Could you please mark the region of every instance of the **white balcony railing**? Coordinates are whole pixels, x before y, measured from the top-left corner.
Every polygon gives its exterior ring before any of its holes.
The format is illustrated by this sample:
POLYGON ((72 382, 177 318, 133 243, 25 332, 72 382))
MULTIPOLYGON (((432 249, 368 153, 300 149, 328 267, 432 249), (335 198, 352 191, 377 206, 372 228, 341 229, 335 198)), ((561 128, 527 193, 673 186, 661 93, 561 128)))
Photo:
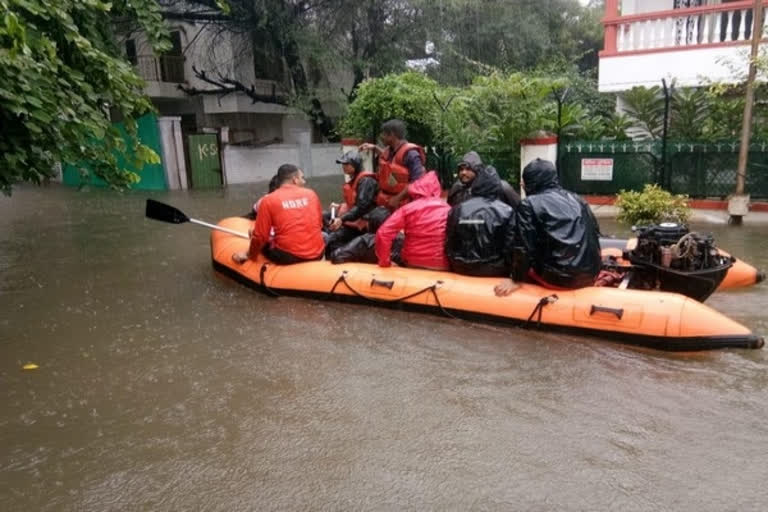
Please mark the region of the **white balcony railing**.
MULTIPOLYGON (((626 16, 619 16, 606 12, 604 49, 601 56, 619 55, 628 52, 641 52, 737 44, 749 42, 753 29, 752 1, 748 1, 701 7, 653 12, 626 16)), ((607 1, 607 6, 616 3, 607 1)), ((768 27, 768 20, 764 18, 768 27)))

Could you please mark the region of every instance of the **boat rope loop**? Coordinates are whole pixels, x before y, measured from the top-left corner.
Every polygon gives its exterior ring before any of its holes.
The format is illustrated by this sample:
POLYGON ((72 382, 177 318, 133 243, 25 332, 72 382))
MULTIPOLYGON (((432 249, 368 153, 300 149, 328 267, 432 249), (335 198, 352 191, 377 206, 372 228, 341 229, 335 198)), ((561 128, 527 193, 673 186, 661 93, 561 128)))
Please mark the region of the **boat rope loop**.
POLYGON ((386 299, 383 298, 369 297, 354 289, 347 279, 348 271, 344 270, 341 274, 329 292, 329 296, 333 295, 338 285, 342 283, 355 295, 368 301, 382 303, 395 303, 405 301, 426 292, 431 292, 441 312, 451 318, 457 319, 458 318, 444 308, 440 301, 437 291, 444 284, 442 280, 438 280, 433 284, 408 295, 402 297, 386 299))
POLYGON ((260 282, 267 294, 273 297, 279 297, 279 294, 273 290, 269 288, 264 279, 265 273, 269 264, 264 262, 260 269, 260 282))
POLYGON ((542 314, 544 307, 557 301, 560 298, 555 294, 553 294, 548 296, 542 297, 537 304, 528 318, 525 325, 526 327, 530 325, 534 317, 538 312, 538 317, 536 323, 537 328, 541 327, 542 314))

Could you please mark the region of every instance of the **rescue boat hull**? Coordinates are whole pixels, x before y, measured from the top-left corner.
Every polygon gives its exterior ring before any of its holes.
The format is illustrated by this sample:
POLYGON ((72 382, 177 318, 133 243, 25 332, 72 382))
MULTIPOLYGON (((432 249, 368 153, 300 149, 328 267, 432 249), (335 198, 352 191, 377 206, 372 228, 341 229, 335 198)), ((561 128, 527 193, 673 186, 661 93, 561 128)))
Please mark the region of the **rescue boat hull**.
MULTIPOLYGON (((284 266, 274 264, 264 258, 239 264, 232 260, 232 253, 248 250, 248 241, 219 231, 213 231, 211 237, 212 260, 217 270, 243 283, 268 293, 298 295, 329 299, 367 303, 432 312, 468 319, 476 319, 541 327, 546 329, 601 336, 617 342, 675 351, 689 351, 725 348, 760 348, 763 344, 762 337, 755 335, 747 328, 705 305, 681 295, 663 292, 591 287, 575 290, 553 292, 540 286, 526 283, 507 297, 497 298, 492 290, 499 278, 478 278, 443 272, 396 267, 385 268, 363 263, 333 264, 327 261, 316 261, 284 266)), ((220 221, 219 226, 244 232, 251 226, 247 219, 230 218, 220 221)))

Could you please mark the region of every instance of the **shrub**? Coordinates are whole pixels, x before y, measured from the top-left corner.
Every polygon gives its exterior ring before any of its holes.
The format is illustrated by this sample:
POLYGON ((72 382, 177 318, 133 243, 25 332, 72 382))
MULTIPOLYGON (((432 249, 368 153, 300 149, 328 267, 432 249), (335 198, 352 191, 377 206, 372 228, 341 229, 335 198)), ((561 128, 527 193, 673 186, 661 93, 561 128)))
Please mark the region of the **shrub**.
POLYGON ((674 195, 655 184, 646 184, 642 192, 622 190, 617 197, 616 205, 619 209, 618 222, 630 225, 638 225, 657 224, 661 222, 672 222, 685 223, 692 213, 687 203, 688 197, 684 195, 674 195))

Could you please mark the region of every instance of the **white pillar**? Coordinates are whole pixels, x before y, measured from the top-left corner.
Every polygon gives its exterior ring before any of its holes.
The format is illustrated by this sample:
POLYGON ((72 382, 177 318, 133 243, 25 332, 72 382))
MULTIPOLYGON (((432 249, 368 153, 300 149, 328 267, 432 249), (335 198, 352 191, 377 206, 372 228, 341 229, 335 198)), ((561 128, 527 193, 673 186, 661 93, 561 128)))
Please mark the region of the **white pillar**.
POLYGON ((311 177, 314 175, 312 163, 311 131, 306 130, 302 130, 296 132, 295 137, 298 142, 299 162, 299 166, 304 172, 307 177, 311 177))
POLYGON ((172 190, 188 188, 188 184, 182 137, 180 122, 182 117, 176 116, 164 116, 157 119, 160 135, 164 168, 168 188, 172 190))
MULTIPOLYGON (((557 135, 550 132, 543 131, 539 131, 530 135, 528 138, 521 140, 520 179, 522 185, 522 172, 526 165, 537 158, 550 161, 556 165, 557 159, 557 147, 558 139, 557 135)), ((521 185, 521 196, 525 198, 525 191, 521 185)))

